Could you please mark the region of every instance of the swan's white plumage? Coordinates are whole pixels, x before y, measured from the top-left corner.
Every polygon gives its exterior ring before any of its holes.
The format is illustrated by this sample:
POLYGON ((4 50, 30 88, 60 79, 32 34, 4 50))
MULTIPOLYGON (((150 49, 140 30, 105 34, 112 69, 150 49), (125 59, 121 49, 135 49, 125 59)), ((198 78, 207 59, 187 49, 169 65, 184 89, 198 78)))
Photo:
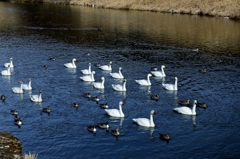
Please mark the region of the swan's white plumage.
POLYGON ((112 66, 112 62, 110 61, 109 65, 104 65, 99 67, 100 69, 108 71, 111 71, 112 69, 111 64, 112 66))
POLYGON ((93 75, 97 73, 94 71, 92 71, 90 75, 86 75, 79 78, 84 81, 91 82, 95 81, 94 77, 95 76, 93 75))
POLYGON ((153 109, 150 113, 150 119, 144 118, 135 118, 132 120, 138 124, 138 125, 146 127, 155 127, 155 125, 153 121, 153 116, 155 113, 153 109))
POLYGON ((96 88, 100 89, 104 89, 104 85, 105 79, 104 77, 101 77, 101 81, 103 82, 94 82, 93 86, 96 88))
POLYGON ((10 68, 10 64, 8 68, 7 69, 7 70, 0 71, 2 72, 0 73, 5 76, 10 76, 11 75, 10 68))
POLYGON ((40 95, 30 95, 30 97, 31 101, 36 102, 42 102, 42 92, 40 89, 39 94, 40 95))
POLYGON ((81 70, 82 73, 88 75, 92 73, 91 68, 91 63, 89 63, 89 68, 87 69, 81 70))
POLYGON ((76 67, 75 62, 78 61, 74 58, 73 60, 72 58, 72 63, 68 63, 64 64, 65 67, 70 68, 77 68, 77 65, 76 67))
POLYGON ((134 80, 140 85, 145 86, 150 86, 151 85, 150 78, 152 75, 153 74, 148 74, 147 77, 147 79, 134 80))
POLYGON ((120 66, 119 71, 118 73, 110 73, 110 75, 114 78, 123 79, 124 77, 122 74, 122 68, 120 66))
POLYGON ((106 113, 110 116, 115 117, 124 117, 125 116, 122 110, 122 105, 124 104, 121 100, 119 103, 119 109, 105 109, 106 113))
POLYGON ((20 83, 20 87, 12 87, 13 92, 15 93, 19 93, 19 94, 23 93, 22 85, 22 81, 18 82, 20 83))
POLYGON ((126 91, 126 80, 125 78, 122 85, 118 84, 112 84, 112 88, 117 91, 126 91))
POLYGON ((196 115, 196 108, 197 100, 194 100, 192 109, 188 107, 185 106, 172 109, 178 113, 188 115, 196 115))
POLYGON ((165 89, 170 90, 178 90, 177 84, 178 80, 178 79, 179 78, 175 77, 175 84, 168 84, 162 83, 162 85, 165 89))
POLYGON ((5 63, 4 65, 7 69, 8 66, 12 67, 10 68, 14 67, 12 58, 10 58, 10 62, 9 63, 5 63))
POLYGON ((22 87, 23 90, 32 90, 31 84, 31 80, 30 78, 28 84, 23 84, 22 87))
POLYGON ((165 66, 163 64, 161 67, 161 71, 151 71, 152 74, 157 77, 165 77, 166 76, 164 70, 165 66))

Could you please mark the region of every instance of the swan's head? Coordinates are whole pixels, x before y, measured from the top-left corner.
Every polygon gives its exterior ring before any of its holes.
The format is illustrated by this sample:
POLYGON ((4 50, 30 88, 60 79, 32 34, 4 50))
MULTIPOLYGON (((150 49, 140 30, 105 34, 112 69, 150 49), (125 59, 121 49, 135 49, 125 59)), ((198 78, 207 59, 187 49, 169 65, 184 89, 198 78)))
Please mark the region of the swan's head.
POLYGON ((78 60, 74 58, 73 61, 77 62, 76 61, 78 60))
POLYGON ((124 103, 125 102, 121 101, 120 100, 119 105, 123 106, 121 105, 124 105, 124 103))
POLYGON ((194 100, 194 104, 197 104, 197 100, 194 100))
POLYGON ((10 64, 9 63, 8 68, 10 68, 10 64))
POLYGON ((24 81, 19 81, 20 84, 24 83, 22 82, 24 81))
POLYGON ((166 66, 164 65, 162 65, 162 68, 166 68, 166 66))
POLYGON ((94 71, 92 71, 92 74, 96 74, 96 72, 94 71))
POLYGON ((109 64, 112 65, 112 61, 111 60, 109 64))
POLYGON ((10 60, 14 59, 12 58, 11 56, 10 60))
POLYGON ((177 82, 178 78, 177 77, 174 78, 177 82))
POLYGON ((122 67, 119 67, 119 70, 122 71, 122 67))
POLYGON ((147 75, 150 77, 153 75, 150 73, 147 75))
POLYGON ((40 93, 42 93, 42 90, 39 90, 40 93))
POLYGON ((125 82, 128 80, 124 79, 124 83, 125 82))
POLYGON ((151 113, 151 115, 155 115, 156 114, 154 110, 152 110, 151 113))
POLYGON ((102 82, 104 80, 106 79, 103 77, 101 77, 102 82))
POLYGON ((28 81, 31 81, 31 78, 29 78, 28 81))
POLYGON ((89 63, 89 66, 91 66, 91 63, 89 63))

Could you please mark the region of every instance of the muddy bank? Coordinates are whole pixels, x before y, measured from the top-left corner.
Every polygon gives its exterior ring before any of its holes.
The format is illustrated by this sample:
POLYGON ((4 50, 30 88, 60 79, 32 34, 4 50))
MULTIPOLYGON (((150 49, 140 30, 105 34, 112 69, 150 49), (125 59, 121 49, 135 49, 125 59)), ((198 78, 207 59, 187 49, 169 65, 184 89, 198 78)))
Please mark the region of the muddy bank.
POLYGON ((49 3, 59 4, 74 5, 88 6, 97 8, 118 9, 135 10, 146 11, 150 11, 166 13, 179 14, 187 14, 200 15, 215 16, 228 18, 232 19, 236 19, 240 20, 240 0, 200 0, 202 1, 196 0, 186 0, 182 1, 176 0, 120 0, 116 1, 108 0, 13 0, 11 1, 26 2, 49 3))

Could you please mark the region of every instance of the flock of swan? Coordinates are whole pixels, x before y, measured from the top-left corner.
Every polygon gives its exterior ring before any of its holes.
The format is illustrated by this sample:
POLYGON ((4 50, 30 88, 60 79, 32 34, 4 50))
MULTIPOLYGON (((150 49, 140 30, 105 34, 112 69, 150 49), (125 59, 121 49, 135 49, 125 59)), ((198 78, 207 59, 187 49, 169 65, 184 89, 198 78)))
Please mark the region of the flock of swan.
MULTIPOLYGON (((108 65, 100 65, 98 66, 100 70, 110 71, 109 73, 112 78, 123 79, 123 84, 112 84, 113 90, 118 91, 125 92, 127 91, 126 86, 127 81, 124 77, 122 73, 122 67, 119 67, 119 71, 115 73, 112 73, 112 62, 110 61, 108 65)), ((93 82, 93 87, 97 89, 104 89, 105 77, 101 77, 101 82, 96 82, 93 76, 97 73, 91 70, 91 63, 88 64, 88 69, 82 69, 81 71, 83 75, 80 77, 80 80, 88 82, 93 82)), ((148 73, 146 79, 140 79, 134 81, 141 86, 150 86, 151 82, 150 77, 153 76, 160 77, 162 78, 167 76, 164 71, 165 67, 163 64, 161 67, 161 71, 157 70, 157 68, 152 68, 150 73, 148 73)), ((179 104, 184 106, 175 108, 172 110, 178 113, 188 115, 196 115, 197 100, 194 100, 192 109, 189 106, 189 100, 185 101, 179 101, 179 104)), ((120 100, 118 109, 108 109, 108 103, 100 104, 100 107, 104 108, 105 112, 110 116, 115 117, 125 117, 122 107, 124 104, 124 102, 120 100)), ((150 113, 150 118, 132 118, 133 121, 140 126, 145 127, 155 127, 153 116, 156 112, 152 109, 150 113)), ((15 93, 19 94, 23 93, 23 90, 32 90, 31 79, 29 79, 28 84, 24 84, 20 80, 20 87, 13 87, 12 90, 15 93)), ((3 64, 7 69, 0 72, 4 76, 11 76, 10 68, 14 67, 12 58, 10 58, 10 62, 3 64)), ((166 90, 177 91, 178 87, 177 83, 179 78, 175 77, 175 84, 167 84, 163 82, 162 85, 166 90)), ((42 102, 42 91, 40 90, 38 95, 30 95, 29 97, 31 101, 36 102, 42 102)), ((76 69, 77 67, 75 63, 77 60, 73 57, 72 62, 63 64, 66 67, 72 69, 76 69)), ((109 123, 107 122, 105 123, 99 123, 97 127, 109 129, 109 123)), ((90 93, 85 93, 84 96, 98 102, 100 100, 96 97, 91 97, 90 93)), ((119 129, 117 128, 111 131, 112 135, 119 136, 120 134, 119 129)), ((97 129, 95 125, 91 126, 88 126, 88 130, 95 133, 97 129)), ((15 125, 21 126, 22 122, 19 118, 15 118, 15 125)), ((165 139, 170 139, 169 134, 160 134, 160 138, 165 139)), ((43 111, 49 113, 52 111, 49 107, 47 108, 42 108, 43 111)), ((156 96, 151 96, 151 99, 158 100, 159 95, 154 95, 156 96)), ((12 114, 16 116, 17 115, 16 110, 11 110, 12 114)), ((78 107, 78 103, 74 103, 74 107, 78 107)))
MULTIPOLYGON (((93 87, 99 89, 104 89, 105 87, 104 88, 105 77, 101 77, 101 82, 96 82, 94 78, 95 73, 97 72, 91 70, 91 63, 88 64, 88 69, 85 69, 81 70, 82 74, 84 75, 79 78, 83 81, 92 82, 93 82, 93 87)), ((158 77, 162 77, 160 78, 166 77, 166 75, 164 71, 165 66, 163 64, 161 67, 161 71, 157 70, 157 68, 152 68, 151 73, 147 74, 147 78, 145 79, 141 79, 135 80, 136 83, 142 86, 150 86, 151 82, 150 77, 153 76, 158 77)), ((124 77, 122 73, 122 67, 119 67, 119 71, 115 73, 109 72, 110 76, 113 78, 119 79, 123 79, 123 83, 121 84, 112 84, 112 86, 113 90, 118 91, 124 92, 127 91, 126 86, 126 81, 127 81, 124 77)), ((183 105, 182 107, 178 107, 173 109, 173 112, 174 111, 181 114, 190 115, 196 115, 196 108, 197 102, 198 101, 194 100, 192 108, 189 108, 189 103, 185 104, 181 101, 179 101, 179 104, 183 105)), ((104 108, 107 115, 114 117, 125 117, 122 107, 123 107, 124 103, 125 102, 121 101, 119 103, 119 108, 117 109, 108 109, 108 105, 107 103, 103 104, 100 104, 100 107, 104 108)), ((153 116, 155 113, 154 109, 150 113, 150 118, 133 118, 132 120, 137 124, 140 126, 145 127, 155 127, 153 116)), ((163 82, 162 85, 166 90, 177 91, 178 89, 177 83, 179 78, 175 77, 175 83, 173 84, 167 84, 163 82)), ((98 66, 101 70, 108 71, 112 71, 112 62, 110 61, 108 65, 102 65, 102 67, 99 63, 98 66)), ((75 63, 77 59, 72 59, 72 63, 68 63, 64 64, 65 67, 70 68, 77 68, 75 63)), ((91 126, 88 126, 88 130, 95 133, 97 129, 95 125, 91 126)), ((112 130, 112 134, 116 136, 121 134, 120 133, 118 127, 116 130, 112 130)), ((167 134, 160 134, 160 138, 165 139, 170 139, 169 135, 167 134)), ((151 96, 151 99, 156 100, 158 100, 159 95, 154 95, 156 96, 151 96)), ((84 96, 88 98, 92 98, 91 97, 90 93, 85 93, 84 96)), ((100 123, 102 125, 104 125, 105 129, 109 127, 108 123, 100 123)), ((102 126, 97 126, 100 127, 102 126)))

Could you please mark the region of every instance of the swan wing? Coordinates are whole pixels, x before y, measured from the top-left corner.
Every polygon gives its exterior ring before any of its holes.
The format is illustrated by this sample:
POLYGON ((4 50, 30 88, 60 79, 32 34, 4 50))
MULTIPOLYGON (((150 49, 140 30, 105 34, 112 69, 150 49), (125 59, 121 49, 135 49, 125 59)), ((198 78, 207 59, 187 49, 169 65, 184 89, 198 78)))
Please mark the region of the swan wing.
POLYGON ((121 115, 118 109, 105 109, 106 113, 110 116, 117 117, 121 117, 121 115))
POLYGON ((152 84, 151 83, 149 84, 147 80, 141 79, 143 80, 134 80, 139 84, 144 86, 148 86, 152 84))
POLYGON ((173 110, 181 114, 191 115, 192 114, 192 110, 188 107, 181 107, 177 108, 174 108, 173 110))
POLYGON ((163 73, 160 71, 151 71, 152 74, 157 77, 163 77, 163 73))

